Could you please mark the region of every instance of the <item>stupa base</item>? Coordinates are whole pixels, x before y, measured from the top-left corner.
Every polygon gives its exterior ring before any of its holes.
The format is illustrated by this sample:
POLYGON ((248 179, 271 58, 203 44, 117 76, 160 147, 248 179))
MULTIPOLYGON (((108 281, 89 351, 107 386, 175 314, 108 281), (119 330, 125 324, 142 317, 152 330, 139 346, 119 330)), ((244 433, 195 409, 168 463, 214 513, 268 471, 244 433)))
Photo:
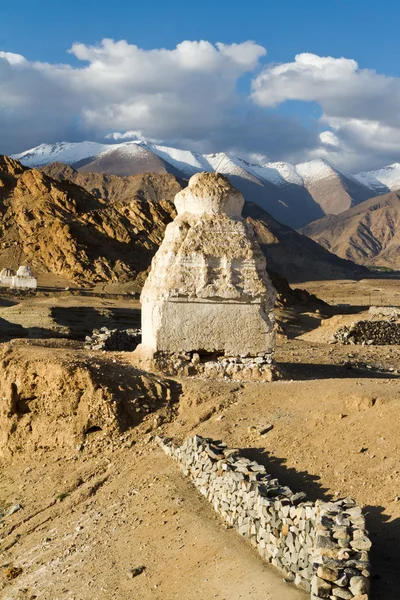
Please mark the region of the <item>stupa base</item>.
POLYGON ((241 381, 248 381, 253 380, 270 382, 281 378, 274 361, 273 353, 260 353, 256 356, 245 355, 230 357, 215 353, 205 354, 200 354, 196 352, 168 352, 156 351, 140 344, 132 354, 133 363, 145 370, 154 370, 168 376, 183 376, 204 377, 212 379, 225 379, 241 381))

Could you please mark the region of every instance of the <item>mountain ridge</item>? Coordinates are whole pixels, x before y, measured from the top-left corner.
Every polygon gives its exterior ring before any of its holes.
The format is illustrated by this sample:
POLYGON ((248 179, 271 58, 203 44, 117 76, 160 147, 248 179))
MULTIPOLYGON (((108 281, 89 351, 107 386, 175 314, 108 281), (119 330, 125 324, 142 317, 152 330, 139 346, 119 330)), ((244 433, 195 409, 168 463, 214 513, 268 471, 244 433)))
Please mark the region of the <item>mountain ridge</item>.
MULTIPOLYGON (((173 198, 187 183, 167 173, 147 173, 122 177, 107 174, 78 172, 68 165, 54 163, 40 170, 23 167, 18 161, 0 156, 0 235, 2 243, 0 247, 0 267, 16 267, 23 262, 32 266, 36 272, 56 274, 78 284, 91 284, 115 282, 131 283, 143 281, 152 258, 163 238, 166 226, 175 216, 173 198)), ((304 281, 310 278, 352 278, 366 274, 363 269, 330 253, 310 239, 279 223, 258 205, 246 202, 244 216, 252 222, 266 258, 268 268, 292 281, 304 281)))
POLYGON ((309 237, 334 254, 362 265, 390 268, 400 271, 400 191, 374 197, 338 215, 330 215, 316 221, 301 229, 301 233, 309 237))
POLYGON ((41 167, 54 162, 62 162, 70 165, 80 171, 97 172, 125 176, 147 172, 168 173, 186 179, 198 171, 217 171, 227 176, 244 195, 246 200, 255 202, 274 216, 277 220, 294 228, 300 228, 328 214, 337 214, 376 195, 386 193, 394 189, 400 189, 400 164, 396 163, 380 170, 360 173, 354 175, 338 169, 324 159, 316 159, 295 165, 285 161, 256 164, 226 153, 205 154, 159 145, 143 140, 137 140, 120 143, 107 144, 92 142, 45 144, 11 156, 29 167, 41 167))

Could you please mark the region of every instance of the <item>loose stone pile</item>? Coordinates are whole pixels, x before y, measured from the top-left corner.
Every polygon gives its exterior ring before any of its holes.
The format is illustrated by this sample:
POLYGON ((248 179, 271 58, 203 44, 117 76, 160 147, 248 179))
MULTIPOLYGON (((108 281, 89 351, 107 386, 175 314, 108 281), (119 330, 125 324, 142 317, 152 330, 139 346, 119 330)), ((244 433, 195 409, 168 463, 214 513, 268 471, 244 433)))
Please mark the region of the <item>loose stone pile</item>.
POLYGON ((371 543, 365 530, 365 523, 360 507, 351 499, 325 503, 321 501, 314 503, 307 501, 304 492, 295 493, 268 474, 265 467, 240 455, 237 449, 228 449, 224 443, 195 435, 178 448, 169 440, 157 439, 166 453, 177 461, 199 490, 212 504, 221 517, 234 527, 257 548, 261 556, 283 572, 287 579, 311 594, 312 600, 325 599, 368 600, 369 582, 369 570, 368 553, 371 543))
POLYGON ((368 313, 373 317, 382 316, 393 319, 400 319, 400 308, 389 306, 370 306, 368 313))
POLYGON ((153 358, 154 362, 165 374, 174 376, 180 374, 185 376, 202 375, 206 377, 219 378, 226 378, 236 380, 256 379, 270 381, 278 376, 277 371, 273 365, 274 357, 272 353, 261 353, 257 356, 243 355, 231 357, 211 355, 203 356, 196 352, 167 353, 159 352, 154 354, 153 358))
POLYGON ((99 330, 94 330, 91 336, 86 336, 85 341, 85 348, 95 350, 118 351, 133 351, 141 341, 141 330, 137 329, 117 330, 118 329, 110 330, 104 326, 99 330))
POLYGON ((342 344, 373 345, 391 345, 400 344, 400 323, 393 320, 379 320, 373 321, 365 320, 361 320, 351 324, 350 327, 346 326, 341 327, 334 335, 335 339, 342 344))

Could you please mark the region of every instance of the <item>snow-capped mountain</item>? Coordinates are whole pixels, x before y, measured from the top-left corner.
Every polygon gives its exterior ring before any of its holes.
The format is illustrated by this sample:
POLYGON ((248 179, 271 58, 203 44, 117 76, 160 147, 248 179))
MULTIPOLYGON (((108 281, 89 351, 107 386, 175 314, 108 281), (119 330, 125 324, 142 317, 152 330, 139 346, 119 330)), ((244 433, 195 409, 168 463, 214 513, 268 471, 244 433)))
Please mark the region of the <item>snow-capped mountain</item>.
POLYGON ((376 192, 377 195, 387 193, 387 191, 394 191, 400 189, 400 163, 395 163, 377 170, 359 173, 355 177, 356 179, 376 192))
POLYGON ((39 167, 55 162, 65 163, 80 171, 99 172, 127 176, 149 171, 168 172, 185 179, 199 171, 217 171, 227 176, 242 192, 247 200, 255 202, 271 213, 278 221, 296 228, 302 227, 328 214, 338 214, 376 195, 400 188, 400 163, 376 171, 366 172, 353 175, 339 170, 325 160, 317 159, 295 165, 287 162, 271 162, 263 164, 250 163, 238 157, 223 153, 203 155, 192 151, 157 145, 141 139, 117 144, 105 144, 92 142, 45 144, 13 156, 29 167, 39 167))

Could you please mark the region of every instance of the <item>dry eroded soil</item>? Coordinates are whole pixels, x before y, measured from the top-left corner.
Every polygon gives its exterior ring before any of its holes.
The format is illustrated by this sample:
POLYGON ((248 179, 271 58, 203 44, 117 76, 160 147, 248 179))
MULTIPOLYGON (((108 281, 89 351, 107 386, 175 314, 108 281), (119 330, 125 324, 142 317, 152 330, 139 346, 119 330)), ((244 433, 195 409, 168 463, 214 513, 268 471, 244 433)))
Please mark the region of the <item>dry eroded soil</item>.
POLYGON ((400 408, 400 347, 331 346, 316 333, 321 320, 318 314, 297 315, 288 311, 281 314, 282 331, 277 356, 286 379, 272 383, 238 383, 183 379, 170 382, 143 374, 150 411, 138 412, 131 425, 103 407, 109 407, 109 398, 119 399, 121 412, 141 394, 132 382, 138 377, 128 353, 86 353, 78 346, 51 341, 16 341, 1 350, 15 359, 6 368, 18 385, 30 386, 26 373, 32 369, 52 391, 40 416, 40 402, 31 413, 23 412, 2 440, 0 500, 5 508, 19 503, 24 507, 1 521, 1 597, 7 600, 37 599, 100 600, 116 599, 203 600, 297 600, 307 597, 281 580, 234 531, 225 527, 202 496, 186 481, 177 467, 154 443, 153 435, 171 436, 179 440, 195 433, 219 438, 267 465, 269 471, 294 490, 305 490, 312 499, 352 495, 364 507, 373 544, 373 600, 396 600, 399 596, 400 522, 398 417, 400 408), (82 396, 88 408, 76 415, 68 407, 76 401, 76 390, 92 385, 97 403, 90 405, 91 393, 82 396), (104 416, 104 428, 86 426, 95 414, 104 416), (23 570, 13 581, 5 578, 10 566, 23 570), (132 578, 132 568, 144 566, 142 574, 132 578), (164 402, 156 402, 156 389, 163 390, 164 402), (267 423, 274 427, 267 435, 259 435, 267 423), (60 418, 60 405, 67 416, 60 418))

